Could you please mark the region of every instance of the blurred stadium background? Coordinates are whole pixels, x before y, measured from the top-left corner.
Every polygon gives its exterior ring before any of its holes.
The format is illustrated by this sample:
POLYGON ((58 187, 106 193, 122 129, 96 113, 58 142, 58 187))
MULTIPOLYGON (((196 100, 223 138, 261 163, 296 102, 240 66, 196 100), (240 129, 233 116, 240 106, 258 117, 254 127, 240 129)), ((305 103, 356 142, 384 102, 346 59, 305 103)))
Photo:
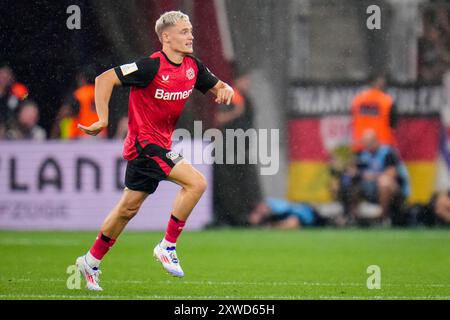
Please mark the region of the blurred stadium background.
MULTIPOLYGON (((247 93, 253 104, 253 126, 257 129, 280 129, 280 164, 278 174, 271 176, 258 175, 253 184, 261 188, 260 202, 274 198, 311 205, 325 216, 335 214, 332 204, 336 202, 330 189, 330 161, 337 148, 350 145, 351 132, 350 105, 355 94, 364 88, 370 75, 381 70, 386 71, 389 79, 388 91, 393 97, 399 113, 399 122, 395 131, 399 152, 410 173, 411 192, 406 205, 427 205, 435 192, 450 189, 450 1, 416 0, 244 0, 163 0, 108 1, 104 0, 21 1, 2 0, 0 4, 0 62, 3 68, 7 65, 14 76, 15 91, 3 95, 1 108, 11 108, 16 98, 17 106, 32 98, 39 110, 39 125, 45 132, 46 139, 15 139, 8 136, 6 120, 2 117, 4 129, 0 149, 0 230, 0 253, 11 263, 14 254, 32 255, 21 248, 36 241, 51 247, 51 238, 62 238, 60 246, 69 245, 74 233, 16 233, 12 230, 87 231, 84 242, 73 240, 79 250, 89 244, 103 219, 119 197, 123 186, 124 163, 121 159, 122 139, 119 122, 127 113, 128 89, 115 89, 110 106, 110 123, 106 137, 93 139, 63 135, 66 128, 61 122, 61 111, 79 85, 80 72, 90 81, 103 70, 144 57, 160 48, 154 29, 154 21, 166 10, 181 10, 190 16, 194 29, 194 52, 219 78, 232 83, 237 69, 250 75, 252 85, 247 93), (381 30, 369 30, 366 24, 370 4, 381 7, 381 30), (66 25, 71 4, 81 8, 81 30, 69 30, 66 25)), ((448 262, 448 250, 441 245, 449 240, 446 230, 426 235, 410 232, 404 234, 408 241, 397 248, 400 252, 420 238, 426 252, 428 244, 437 250, 430 253, 429 263, 434 263, 436 272, 423 280, 424 290, 413 292, 418 296, 431 295, 449 297, 449 284, 438 274, 448 262)), ((193 213, 187 229, 200 230, 214 225, 214 217, 221 208, 217 196, 238 197, 235 182, 215 181, 214 166, 205 164, 198 167, 206 176, 211 186, 193 213)), ((163 231, 176 187, 163 183, 153 198, 149 199, 129 229, 163 231)), ((193 131, 194 120, 203 120, 203 130, 214 127, 215 115, 219 109, 210 97, 196 93, 189 101, 178 127, 193 131)), ((0 298, 18 298, 22 292, 35 293, 21 284, 13 290, 6 279, 15 277, 4 268, 0 298)), ((246 218, 253 208, 239 201, 231 211, 246 218)), ((352 252, 349 239, 364 239, 359 234, 345 239, 337 250, 343 254, 352 252)), ((348 237, 325 230, 324 239, 317 234, 306 234, 323 241, 348 237)), ((290 243, 295 235, 262 232, 269 237, 290 243)), ((237 230, 235 236, 243 240, 247 231, 253 238, 258 231, 237 230)), ((227 231, 217 231, 218 240, 233 238, 227 231)), ((225 222, 219 226, 248 227, 246 223, 225 222)), ((264 294, 262 287, 259 297, 284 297, 283 293, 264 294)), ((388 294, 404 297, 408 295, 408 288, 399 294, 393 288, 388 294)), ((380 236, 386 245, 399 234, 380 236)), ((386 261, 395 256, 395 251, 384 251, 386 261)), ((418 253, 412 252, 405 260, 421 264, 413 259, 418 253)), ((338 283, 339 272, 325 281, 338 283)), ((300 298, 306 297, 290 290, 288 296, 300 298)), ((320 298, 321 290, 306 296, 320 298)), ((204 236, 212 242, 213 234, 207 231, 204 236)), ((369 234, 374 244, 379 234, 369 234)), ((390 261, 401 273, 401 264, 390 261)), ((405 281, 415 281, 414 272, 405 281)), ((350 290, 349 294, 358 296, 362 293, 350 290)), ((315 282, 312 273, 307 281, 315 282)), ((347 282, 361 281, 350 277, 347 282)), ((267 254, 272 249, 267 243, 267 254)))

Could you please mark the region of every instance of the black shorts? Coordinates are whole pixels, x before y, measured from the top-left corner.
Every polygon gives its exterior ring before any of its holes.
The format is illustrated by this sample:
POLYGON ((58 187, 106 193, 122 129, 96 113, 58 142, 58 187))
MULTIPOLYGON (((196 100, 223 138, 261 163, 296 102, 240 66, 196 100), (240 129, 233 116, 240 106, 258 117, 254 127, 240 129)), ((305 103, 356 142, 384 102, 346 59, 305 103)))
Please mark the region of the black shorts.
POLYGON ((161 147, 155 144, 149 144, 142 148, 136 139, 136 147, 138 151, 138 157, 133 160, 129 161, 128 160, 125 177, 125 186, 130 190, 147 192, 151 194, 156 190, 160 181, 165 180, 176 163, 177 163, 183 159, 181 155, 170 150, 161 147))

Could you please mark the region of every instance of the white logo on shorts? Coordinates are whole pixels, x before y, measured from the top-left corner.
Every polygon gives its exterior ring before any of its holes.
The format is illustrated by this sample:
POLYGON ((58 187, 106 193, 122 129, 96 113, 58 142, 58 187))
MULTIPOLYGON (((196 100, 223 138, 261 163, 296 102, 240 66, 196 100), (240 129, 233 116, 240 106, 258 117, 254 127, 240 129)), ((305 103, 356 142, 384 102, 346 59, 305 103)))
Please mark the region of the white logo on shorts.
POLYGON ((170 152, 166 153, 166 157, 173 161, 179 157, 179 154, 172 151, 168 151, 170 152))

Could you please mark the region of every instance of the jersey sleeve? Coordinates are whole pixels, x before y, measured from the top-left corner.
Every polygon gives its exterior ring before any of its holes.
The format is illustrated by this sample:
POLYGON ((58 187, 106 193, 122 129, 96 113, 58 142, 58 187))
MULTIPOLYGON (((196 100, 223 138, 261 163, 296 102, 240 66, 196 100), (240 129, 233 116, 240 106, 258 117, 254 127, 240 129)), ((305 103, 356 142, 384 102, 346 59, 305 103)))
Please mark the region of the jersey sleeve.
POLYGON ((154 78, 158 71, 160 64, 159 58, 154 59, 147 57, 131 63, 115 67, 114 69, 123 86, 147 87, 154 78))
POLYGON ((198 59, 194 58, 197 64, 198 70, 197 79, 195 84, 195 88, 200 91, 204 94, 218 83, 219 79, 198 59))

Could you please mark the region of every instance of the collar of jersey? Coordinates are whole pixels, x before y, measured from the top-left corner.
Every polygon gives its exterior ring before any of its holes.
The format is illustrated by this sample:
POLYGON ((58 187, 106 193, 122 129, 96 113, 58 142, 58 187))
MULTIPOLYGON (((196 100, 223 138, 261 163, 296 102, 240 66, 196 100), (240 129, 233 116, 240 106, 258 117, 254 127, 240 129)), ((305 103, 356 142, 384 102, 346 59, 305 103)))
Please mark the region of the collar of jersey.
POLYGON ((182 63, 178 64, 171 61, 165 53, 161 50, 162 55, 163 55, 168 62, 172 65, 178 67, 182 65, 182 63))

